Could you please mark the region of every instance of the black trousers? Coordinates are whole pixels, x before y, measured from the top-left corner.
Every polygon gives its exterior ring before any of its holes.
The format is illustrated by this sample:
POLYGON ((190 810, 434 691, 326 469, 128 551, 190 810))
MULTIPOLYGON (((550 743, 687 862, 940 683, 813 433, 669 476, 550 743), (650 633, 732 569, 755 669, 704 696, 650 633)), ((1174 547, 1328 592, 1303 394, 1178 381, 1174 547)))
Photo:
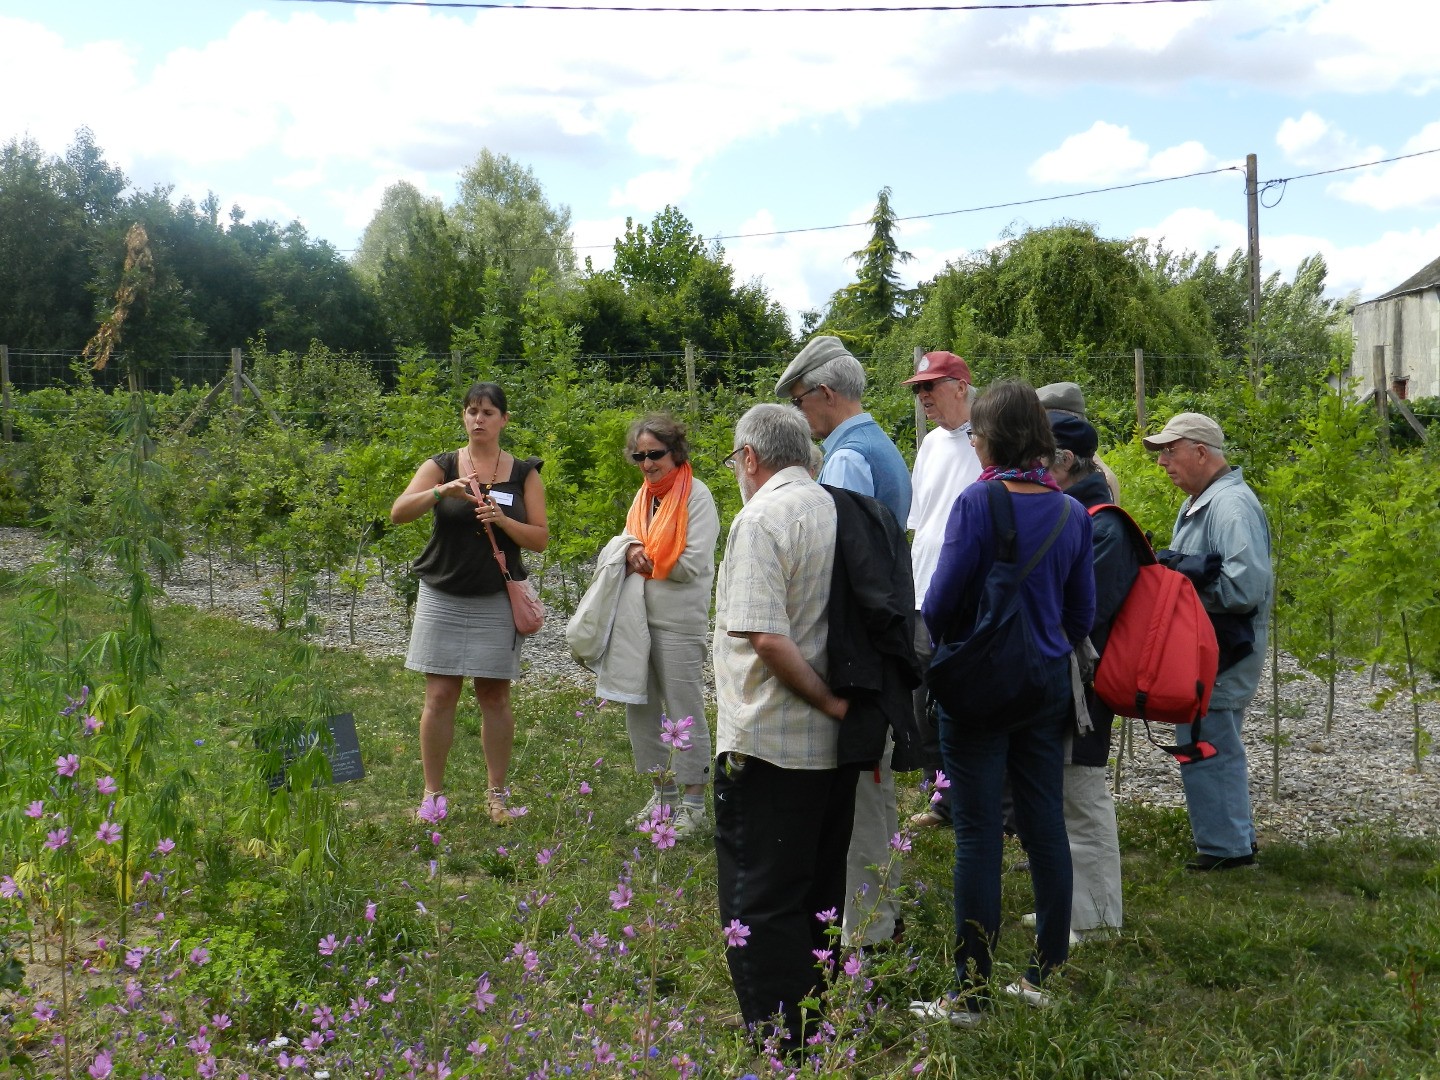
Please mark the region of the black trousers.
POLYGON ((845 902, 846 858, 851 836, 858 769, 798 770, 780 768, 757 758, 747 758, 739 768, 736 755, 721 754, 714 769, 719 906, 722 928, 737 920, 751 931, 744 946, 727 948, 727 959, 743 1019, 758 1031, 779 1013, 787 1030, 784 1047, 798 1047, 817 1021, 812 1011, 802 1030, 799 1002, 820 992, 825 981, 813 950, 838 949, 838 938, 829 937, 817 913, 834 909, 837 927, 845 902))

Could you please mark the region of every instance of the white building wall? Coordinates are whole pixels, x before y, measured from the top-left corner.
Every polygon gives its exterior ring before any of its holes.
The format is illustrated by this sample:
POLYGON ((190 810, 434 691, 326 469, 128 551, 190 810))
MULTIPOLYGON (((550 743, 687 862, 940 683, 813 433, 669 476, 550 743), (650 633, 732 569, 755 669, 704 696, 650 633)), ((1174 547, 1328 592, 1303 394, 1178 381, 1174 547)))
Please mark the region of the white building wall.
POLYGON ((1357 305, 1352 314, 1355 347, 1351 363, 1351 375, 1359 379, 1358 393, 1365 396, 1374 390, 1372 349, 1377 345, 1386 345, 1385 363, 1388 378, 1408 377, 1407 394, 1409 398, 1440 397, 1440 290, 1430 290, 1357 305))

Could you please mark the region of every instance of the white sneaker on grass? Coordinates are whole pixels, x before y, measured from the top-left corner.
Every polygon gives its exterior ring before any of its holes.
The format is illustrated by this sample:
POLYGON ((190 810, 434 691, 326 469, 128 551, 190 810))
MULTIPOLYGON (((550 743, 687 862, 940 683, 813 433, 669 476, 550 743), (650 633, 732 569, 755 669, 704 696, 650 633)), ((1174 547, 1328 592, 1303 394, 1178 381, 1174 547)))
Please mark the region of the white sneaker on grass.
POLYGON ((637 828, 646 822, 652 820, 656 810, 663 803, 672 807, 679 797, 678 793, 670 793, 664 794, 658 789, 652 788, 651 794, 645 805, 627 818, 627 825, 632 828, 637 828))
POLYGON ((984 1023, 987 1016, 986 1012, 968 1010, 946 994, 935 1000, 910 1000, 908 1010, 911 1014, 928 1021, 944 1021, 955 1027, 969 1028, 978 1026, 984 1023))
POLYGON ((1017 999, 1034 1008, 1050 1008, 1053 1004, 1053 1000, 1050 995, 1029 983, 1026 979, 1022 978, 1016 982, 1008 985, 1004 989, 1004 994, 1017 999))
POLYGON ((710 834, 710 824, 707 811, 703 806, 697 808, 681 802, 675 809, 670 822, 675 831, 677 842, 695 836, 706 836, 710 834))

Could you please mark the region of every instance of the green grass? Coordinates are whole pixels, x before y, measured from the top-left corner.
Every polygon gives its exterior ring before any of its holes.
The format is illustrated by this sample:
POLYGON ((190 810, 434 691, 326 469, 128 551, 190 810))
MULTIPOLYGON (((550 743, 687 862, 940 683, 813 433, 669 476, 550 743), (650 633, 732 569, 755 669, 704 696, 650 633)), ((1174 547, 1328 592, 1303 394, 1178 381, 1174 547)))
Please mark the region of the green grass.
MULTIPOLYGON (((636 1045, 647 1017, 681 1022, 655 1062, 619 1063, 597 1075, 674 1075, 670 1050, 689 1054, 705 1077, 770 1072, 740 1036, 717 924, 713 852, 702 842, 656 856, 645 837, 624 827, 624 817, 643 802, 648 782, 632 773, 620 708, 599 709, 575 688, 518 683, 513 789, 529 812, 507 830, 493 828, 483 814, 484 769, 475 707, 463 705, 447 783, 455 808, 439 852, 411 819, 421 793, 415 731, 422 686, 401 664, 344 652, 322 653, 313 675, 357 720, 367 778, 328 791, 331 856, 320 873, 292 874, 293 841, 258 842, 245 828, 254 705, 247 688, 276 681, 290 670, 290 644, 272 633, 182 608, 157 613, 165 644, 163 676, 153 689, 174 716, 170 752, 200 779, 186 797, 193 893, 175 906, 168 932, 209 944, 213 959, 191 988, 216 1002, 241 1002, 249 1039, 308 1026, 285 1006, 355 992, 361 964, 346 972, 316 953, 323 935, 359 932, 366 901, 378 901, 378 920, 364 966, 402 988, 392 1027, 406 1037, 463 1047, 470 1038, 493 1039, 491 1065, 510 1026, 494 1011, 459 1024, 446 1012, 487 971, 502 1005, 522 998, 537 1046, 607 1032, 616 1045, 636 1045), (597 958, 581 943, 594 933, 632 943, 626 955, 597 958), (637 898, 629 908, 613 910, 608 896, 626 874, 637 898), (515 944, 537 953, 546 979, 525 978, 515 944), (427 881, 431 855, 438 856, 438 878, 427 881), (417 899, 440 916, 418 914, 417 899)), ((1369 830, 1305 846, 1268 843, 1259 871, 1193 877, 1180 868, 1190 848, 1183 812, 1122 806, 1126 926, 1119 939, 1082 946, 1055 984, 1061 1004, 1045 1013, 1000 1005, 993 1023, 975 1032, 923 1027, 903 1011, 907 999, 937 994, 949 980, 952 843, 943 831, 922 832, 905 866, 907 949, 879 960, 869 1001, 887 1004, 856 1025, 854 1062, 831 1061, 831 1075, 965 1077, 1440 1077, 1440 851, 1434 843, 1369 830)), ((998 977, 1011 978, 1026 960, 1019 914, 1031 909, 1028 879, 1007 872, 998 977)), ((113 915, 98 887, 89 904, 92 933, 113 932, 113 915)), ((80 598, 81 623, 92 633, 109 617, 97 598, 80 598)), ((16 583, 0 580, 0 621, 18 618, 16 583)), ((907 782, 902 811, 918 809, 922 796, 907 782)))

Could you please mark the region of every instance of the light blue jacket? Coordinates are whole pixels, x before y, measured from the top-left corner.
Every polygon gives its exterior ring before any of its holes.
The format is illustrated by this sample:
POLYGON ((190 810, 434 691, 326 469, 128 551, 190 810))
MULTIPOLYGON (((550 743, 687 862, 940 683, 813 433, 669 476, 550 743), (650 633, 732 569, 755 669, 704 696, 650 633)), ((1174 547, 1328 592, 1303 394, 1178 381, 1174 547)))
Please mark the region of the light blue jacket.
POLYGON ((1221 554, 1223 563, 1217 580, 1197 590, 1206 610, 1219 613, 1242 613, 1254 609, 1255 651, 1219 675, 1211 699, 1211 709, 1243 709, 1253 700, 1264 665, 1273 589, 1270 534, 1267 520, 1258 498, 1244 481, 1241 468, 1235 467, 1197 495, 1186 499, 1177 515, 1171 549, 1188 555, 1221 554))
POLYGON ((863 412, 842 421, 823 442, 825 461, 818 479, 820 483, 843 488, 876 498, 890 509, 903 530, 908 519, 911 499, 911 480, 908 467, 898 449, 870 414, 863 412))

